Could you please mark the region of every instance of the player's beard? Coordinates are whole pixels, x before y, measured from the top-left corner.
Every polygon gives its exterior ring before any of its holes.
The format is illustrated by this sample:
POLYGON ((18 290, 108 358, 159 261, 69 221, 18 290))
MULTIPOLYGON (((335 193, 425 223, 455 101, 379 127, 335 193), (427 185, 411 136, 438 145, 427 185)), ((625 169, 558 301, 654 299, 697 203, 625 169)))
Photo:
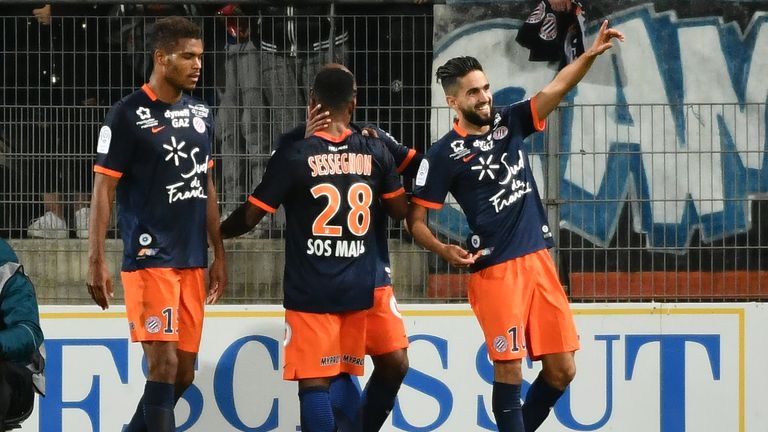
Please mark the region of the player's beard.
POLYGON ((467 122, 474 125, 479 127, 488 126, 492 124, 493 120, 493 107, 491 103, 489 103, 489 113, 486 119, 483 117, 473 109, 461 109, 462 114, 467 122))

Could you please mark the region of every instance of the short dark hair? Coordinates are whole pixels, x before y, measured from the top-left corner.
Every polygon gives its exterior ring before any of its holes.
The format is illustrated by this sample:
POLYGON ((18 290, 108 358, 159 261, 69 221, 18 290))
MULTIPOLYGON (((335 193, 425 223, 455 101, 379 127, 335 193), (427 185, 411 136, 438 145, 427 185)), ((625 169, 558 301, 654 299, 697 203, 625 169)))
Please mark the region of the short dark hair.
POLYGON ((456 57, 449 60, 437 69, 436 74, 438 80, 441 84, 446 94, 452 93, 451 87, 452 87, 457 83, 459 79, 465 76, 472 71, 483 71, 482 66, 476 58, 469 56, 464 56, 462 57, 456 57))
POLYGON ((150 46, 153 51, 161 49, 167 52, 173 51, 179 39, 189 38, 190 39, 202 39, 201 30, 198 25, 186 18, 175 16, 158 19, 153 25, 149 36, 150 46))
POLYGON ((314 96, 317 101, 325 107, 332 111, 341 111, 345 109, 347 104, 352 101, 355 95, 355 78, 349 71, 335 67, 325 67, 316 74, 313 85, 314 96))

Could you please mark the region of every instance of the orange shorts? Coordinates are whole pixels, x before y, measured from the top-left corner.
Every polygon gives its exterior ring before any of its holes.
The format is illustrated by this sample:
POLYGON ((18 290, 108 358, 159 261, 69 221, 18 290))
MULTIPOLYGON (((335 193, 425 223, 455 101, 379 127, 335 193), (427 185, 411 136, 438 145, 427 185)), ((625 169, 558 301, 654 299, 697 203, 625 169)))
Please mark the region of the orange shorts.
POLYGON ((285 360, 283 378, 287 380, 333 377, 341 373, 347 373, 358 376, 363 375, 364 367, 366 322, 367 310, 338 313, 314 313, 286 310, 285 317, 286 324, 285 345, 285 360))
POLYGON ((376 288, 374 292, 374 303, 372 308, 368 310, 365 339, 366 343, 365 351, 367 355, 376 356, 386 354, 409 346, 402 318, 391 286, 376 288))
POLYGON ((469 284, 469 301, 483 331, 489 355, 492 361, 520 359, 528 355, 535 360, 546 354, 578 351, 580 346, 572 314, 566 296, 558 278, 556 269, 547 248, 539 251, 495 265, 471 274, 469 284))
POLYGON ((150 268, 127 272, 120 272, 125 294, 125 303, 132 342, 147 341, 175 341, 179 350, 198 353, 202 333, 204 310, 204 303, 206 295, 205 276, 205 269, 201 268, 180 269, 166 268, 150 268))

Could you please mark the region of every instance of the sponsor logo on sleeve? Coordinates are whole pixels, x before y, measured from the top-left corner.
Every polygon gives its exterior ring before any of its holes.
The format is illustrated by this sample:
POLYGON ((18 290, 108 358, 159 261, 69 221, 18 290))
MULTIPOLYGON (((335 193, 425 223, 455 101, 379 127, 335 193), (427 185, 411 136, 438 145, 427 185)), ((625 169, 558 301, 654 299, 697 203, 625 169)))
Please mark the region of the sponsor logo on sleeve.
POLYGON ((107 154, 109 150, 111 141, 111 137, 112 133, 110 127, 105 125, 100 130, 97 146, 97 153, 103 154, 107 154))
POLYGON ((419 167, 415 182, 416 186, 425 186, 429 170, 429 163, 427 159, 423 159, 419 167))

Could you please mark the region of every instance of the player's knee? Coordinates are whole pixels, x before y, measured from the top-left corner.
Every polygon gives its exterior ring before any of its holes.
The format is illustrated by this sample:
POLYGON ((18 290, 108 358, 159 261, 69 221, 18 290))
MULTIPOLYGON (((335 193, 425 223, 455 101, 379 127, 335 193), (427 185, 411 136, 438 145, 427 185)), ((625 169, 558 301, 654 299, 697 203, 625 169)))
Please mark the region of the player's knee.
POLYGON ((511 360, 507 361, 494 361, 494 381, 512 384, 520 384, 522 381, 522 375, 521 360, 511 360))
POLYGON ((375 373, 390 382, 402 382, 409 369, 409 362, 406 349, 403 349, 380 356, 374 357, 375 373))
POLYGON ((549 385, 555 388, 562 390, 566 388, 572 381, 575 377, 576 373, 576 367, 574 362, 565 362, 547 370, 543 371, 546 380, 549 385))
POLYGON ((193 383, 195 375, 195 370, 179 370, 177 373, 175 385, 177 391, 181 394, 193 383))
POLYGON ((150 360, 148 357, 148 378, 153 381, 170 382, 175 382, 177 373, 178 361, 175 355, 169 355, 156 356, 150 360))

